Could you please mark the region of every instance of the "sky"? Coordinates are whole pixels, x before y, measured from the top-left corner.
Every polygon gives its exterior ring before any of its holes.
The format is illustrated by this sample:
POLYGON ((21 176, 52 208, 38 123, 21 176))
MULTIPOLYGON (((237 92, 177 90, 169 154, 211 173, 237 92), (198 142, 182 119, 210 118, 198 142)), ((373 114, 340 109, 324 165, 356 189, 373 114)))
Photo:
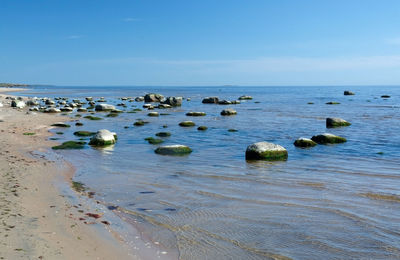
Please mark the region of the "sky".
POLYGON ((234 0, 0 0, 0 82, 65 85, 90 85, 191 86, 236 85, 250 86, 315 85, 400 85, 400 1, 394 0, 234 0))

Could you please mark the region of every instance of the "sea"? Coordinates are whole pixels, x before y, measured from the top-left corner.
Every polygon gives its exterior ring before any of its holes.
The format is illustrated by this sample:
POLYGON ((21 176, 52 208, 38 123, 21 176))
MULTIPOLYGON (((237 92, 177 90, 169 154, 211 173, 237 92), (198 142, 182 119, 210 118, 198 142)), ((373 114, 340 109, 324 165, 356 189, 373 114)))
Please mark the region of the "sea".
POLYGON ((55 128, 53 132, 64 132, 52 136, 60 142, 79 139, 73 133, 80 130, 93 131, 107 129, 118 134, 117 144, 103 148, 95 148, 87 145, 81 150, 58 150, 57 153, 75 166, 77 170, 73 180, 82 183, 95 194, 93 199, 107 205, 127 227, 135 225, 144 240, 154 243, 167 252, 174 252, 182 259, 400 259, 400 86, 366 86, 242 87, 238 86, 180 87, 127 87, 99 86, 95 87, 37 86, 18 94, 33 97, 63 97, 85 101, 85 97, 104 98, 107 104, 116 105, 125 112, 116 117, 107 117, 107 113, 96 113, 102 120, 94 121, 83 118, 91 113, 74 112, 62 115, 85 125, 76 127, 73 121, 68 129, 55 128), (244 160, 247 146, 261 140, 281 145, 288 150, 288 160, 276 162, 244 160), (159 93, 165 96, 180 96, 184 98, 182 106, 168 109, 154 109, 160 113, 159 117, 146 116, 150 112, 142 107, 144 102, 129 102, 120 98, 142 96, 148 93, 159 93), (347 138, 346 144, 320 145, 307 149, 297 148, 292 144, 297 138, 314 136, 323 133, 330 133, 347 138), (159 145, 181 144, 189 146, 194 152, 186 156, 163 156, 154 152, 159 145), (244 94, 254 98, 234 105, 202 104, 202 98, 213 96, 228 100, 236 100, 244 94), (326 129, 326 117, 339 117, 351 122, 351 126, 326 129), (172 133, 162 144, 152 145, 143 139, 165 131, 172 133), (238 111, 236 116, 221 116, 220 111, 230 107, 238 111), (206 112, 206 117, 186 117, 188 111, 206 112), (180 127, 179 123, 186 120, 194 120, 196 127, 180 127), (133 126, 140 119, 150 122, 142 126, 133 126), (354 91, 356 95, 344 96, 344 90, 354 91), (209 127, 205 132, 196 130, 199 125, 209 127), (328 106, 327 102, 341 103, 328 106))

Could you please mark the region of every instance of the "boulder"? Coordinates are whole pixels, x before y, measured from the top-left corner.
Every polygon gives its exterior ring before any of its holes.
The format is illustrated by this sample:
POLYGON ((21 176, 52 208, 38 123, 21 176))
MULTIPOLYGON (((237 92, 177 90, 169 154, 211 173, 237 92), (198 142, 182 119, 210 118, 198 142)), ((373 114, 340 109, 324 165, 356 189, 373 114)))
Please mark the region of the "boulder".
POLYGON ((162 146, 158 147, 155 151, 155 153, 162 155, 184 155, 189 154, 193 151, 188 146, 182 145, 168 145, 166 146, 162 146))
POLYGON ((348 90, 344 91, 344 95, 355 95, 355 93, 351 91, 346 91, 348 90))
POLYGON ((160 104, 156 107, 159 109, 163 109, 172 108, 172 106, 168 104, 160 104))
POLYGON ((80 108, 76 111, 79 112, 87 112, 87 109, 85 108, 80 108))
POLYGON ((136 102, 140 102, 144 101, 144 97, 140 96, 138 97, 136 97, 135 100, 136 102))
POLYGON ((54 108, 46 108, 44 111, 44 113, 59 113, 62 111, 60 109, 54 108))
POLYGON ((326 127, 329 128, 340 127, 345 126, 349 126, 352 124, 341 118, 327 118, 326 121, 326 127))
POLYGON ((310 139, 319 144, 328 144, 343 143, 347 141, 346 138, 345 138, 328 133, 324 133, 324 134, 314 136, 310 139))
POLYGON ((195 112, 192 111, 187 113, 186 112, 186 116, 196 116, 194 117, 201 116, 206 116, 206 113, 204 112, 195 112))
POLYGON ((163 102, 162 100, 162 104, 166 104, 171 106, 173 107, 177 106, 181 106, 182 104, 182 102, 183 98, 181 97, 167 97, 163 102))
POLYGON ((157 112, 149 112, 147 115, 150 117, 158 117, 159 115, 159 113, 157 112))
POLYGON ((163 101, 164 97, 164 96, 160 94, 150 93, 151 94, 146 94, 144 97, 144 101, 147 102, 159 102, 163 101))
POLYGON ((296 140, 295 140, 294 144, 296 147, 305 148, 309 147, 313 147, 317 145, 317 143, 312 140, 308 138, 302 138, 304 137, 300 138, 296 140))
POLYGON ((182 121, 184 122, 180 122, 179 125, 179 126, 184 127, 191 127, 195 126, 195 123, 192 121, 182 121))
POLYGON ((63 112, 72 112, 73 110, 73 108, 69 107, 64 107, 59 109, 63 112))
POLYGON ((99 104, 95 106, 95 110, 98 111, 111 111, 116 109, 115 106, 108 104, 99 104))
POLYGON ((26 105, 29 106, 38 106, 39 104, 40 103, 35 100, 31 99, 29 99, 28 101, 27 99, 26 105))
POLYGON ((227 100, 221 100, 217 103, 220 105, 228 105, 232 104, 232 102, 227 100))
POLYGON ((99 130, 90 140, 89 145, 98 146, 102 146, 111 145, 116 143, 117 137, 116 133, 112 132, 108 131, 110 130, 102 129, 104 130, 99 130))
POLYGON ((202 102, 202 103, 207 104, 218 104, 219 100, 219 98, 217 97, 207 97, 203 99, 202 102))
POLYGON ((26 105, 24 101, 14 100, 11 102, 11 107, 20 108, 24 108, 26 105))
POLYGON ((209 128, 206 126, 200 126, 196 129, 199 131, 205 131, 209 128))
POLYGON ((279 145, 267 142, 257 142, 247 147, 245 156, 246 160, 267 160, 272 161, 283 160, 287 160, 288 156, 287 150, 283 147, 279 145))
POLYGON ((48 98, 45 102, 46 105, 54 105, 55 103, 53 100, 49 99, 48 98))
POLYGON ((241 96, 237 99, 240 100, 251 100, 254 98, 252 96, 244 95, 242 96, 241 96))
POLYGON ((221 115, 223 116, 227 116, 236 115, 237 113, 234 109, 228 108, 230 109, 225 109, 221 111, 221 115))

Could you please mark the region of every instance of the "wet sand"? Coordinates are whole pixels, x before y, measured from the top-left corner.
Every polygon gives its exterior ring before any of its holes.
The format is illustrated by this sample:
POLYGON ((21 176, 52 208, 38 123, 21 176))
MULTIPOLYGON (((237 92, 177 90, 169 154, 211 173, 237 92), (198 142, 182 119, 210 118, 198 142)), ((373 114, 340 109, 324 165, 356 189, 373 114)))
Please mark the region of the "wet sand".
POLYGON ((0 101, 5 106, 0 109, 0 233, 0 259, 139 259, 135 255, 131 254, 127 246, 122 242, 116 239, 108 225, 100 222, 106 219, 96 219, 86 215, 87 208, 83 209, 84 205, 75 205, 60 192, 59 187, 60 183, 68 184, 75 170, 63 160, 51 160, 44 154, 54 143, 48 141, 50 125, 61 120, 61 116, 39 113, 27 114, 27 109, 14 109, 9 106, 10 100, 6 100, 6 92, 19 90, 6 88, 0 90, 0 101), (33 135, 24 135, 24 133, 36 133, 33 135))

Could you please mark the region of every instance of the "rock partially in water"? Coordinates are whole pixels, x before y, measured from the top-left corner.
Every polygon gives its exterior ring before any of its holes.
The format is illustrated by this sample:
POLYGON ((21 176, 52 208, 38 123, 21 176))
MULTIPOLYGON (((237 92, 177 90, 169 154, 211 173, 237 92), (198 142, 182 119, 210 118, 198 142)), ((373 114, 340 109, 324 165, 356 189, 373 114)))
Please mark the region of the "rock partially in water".
POLYGON ((164 98, 164 96, 160 94, 152 93, 148 94, 147 93, 144 97, 144 101, 147 102, 161 102, 164 98))
POLYGON ((237 99, 240 100, 251 100, 254 98, 252 96, 244 95, 242 96, 241 96, 237 99))
POLYGON ((102 129, 104 130, 99 130, 90 140, 89 145, 98 146, 102 146, 111 145, 116 143, 117 137, 116 133, 112 132, 108 131, 110 130, 102 129))
POLYGON ((195 112, 192 111, 187 113, 186 112, 186 116, 195 116, 193 117, 200 116, 206 116, 206 113, 204 112, 195 112))
POLYGON ((345 92, 344 90, 344 95, 355 95, 355 93, 351 91, 346 90, 345 92))
POLYGON ((163 104, 167 104, 173 107, 177 106, 181 106, 182 104, 182 102, 183 98, 181 97, 168 97, 163 101, 162 102, 163 104))
POLYGON ((313 147, 317 145, 317 143, 312 140, 311 139, 302 137, 303 138, 300 138, 296 140, 295 139, 294 145, 297 147, 304 148, 313 147))
POLYGON ((390 98, 392 96, 388 95, 382 95, 381 98, 390 98))
POLYGON ((326 102, 327 105, 336 105, 341 103, 338 102, 333 101, 329 102, 326 102))
POLYGON ((63 127, 67 128, 71 126, 69 124, 61 123, 55 123, 50 126, 59 127, 63 127))
POLYGON ((219 98, 217 97, 207 97, 203 99, 202 102, 202 103, 207 104, 218 104, 219 100, 219 98))
POLYGON ((158 147, 155 151, 155 153, 163 155, 183 155, 190 154, 192 151, 192 149, 187 146, 183 145, 166 145, 168 146, 164 146, 158 147))
POLYGON ((246 153, 245 156, 246 160, 263 160, 274 161, 287 160, 288 156, 288 154, 287 150, 283 147, 279 145, 267 142, 257 142, 247 147, 246 153))
POLYGON ((326 121, 326 127, 328 128, 341 127, 345 126, 349 126, 352 124, 341 118, 327 118, 326 121))
POLYGON ((324 133, 324 134, 313 136, 311 139, 315 142, 319 144, 330 144, 343 143, 347 141, 346 138, 338 136, 328 133, 324 133))
POLYGON ((237 114, 236 110, 235 110, 231 108, 227 108, 229 109, 225 109, 221 111, 221 115, 224 116, 228 116, 235 115, 237 114))
POLYGON ((206 126, 200 126, 196 129, 198 130, 201 131, 205 131, 209 128, 206 126))
POLYGON ((73 108, 69 107, 63 107, 59 109, 63 112, 72 112, 73 110, 73 108))
POLYGON ((179 125, 179 126, 184 127, 191 127, 195 126, 195 123, 192 121, 182 121, 184 122, 180 122, 179 125))
POLYGON ((149 112, 147 115, 150 117, 158 117, 159 115, 159 113, 157 112, 149 112))
POLYGON ((98 111, 111 111, 116 109, 115 106, 108 104, 99 104, 95 106, 95 110, 98 111))
POLYGON ((169 132, 159 132, 155 134, 156 136, 161 137, 167 137, 171 136, 171 133, 169 132))
POLYGON ((42 112, 47 113, 59 113, 62 111, 60 109, 54 108, 47 108, 42 112))
POLYGON ((158 144, 165 142, 164 141, 164 140, 158 138, 148 137, 144 139, 147 141, 148 141, 149 144, 155 144, 153 145, 158 144))

